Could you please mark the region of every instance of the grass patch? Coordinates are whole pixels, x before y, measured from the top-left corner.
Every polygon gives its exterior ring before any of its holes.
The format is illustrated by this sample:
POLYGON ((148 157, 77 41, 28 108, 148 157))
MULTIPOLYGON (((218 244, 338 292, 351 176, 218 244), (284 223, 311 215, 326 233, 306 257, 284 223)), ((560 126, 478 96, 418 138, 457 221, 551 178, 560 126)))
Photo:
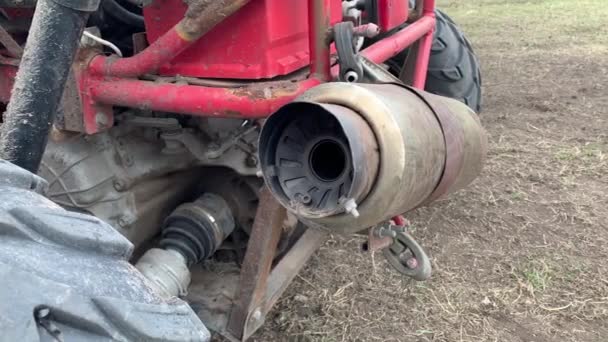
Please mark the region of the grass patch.
POLYGON ((608 15, 608 7, 605 0, 582 0, 578 1, 564 0, 510 1, 485 0, 469 1, 442 0, 438 2, 438 7, 444 9, 461 24, 475 45, 491 46, 496 51, 505 50, 523 52, 533 48, 546 48, 552 50, 581 48, 597 52, 597 50, 608 51, 608 27, 605 20, 608 15))
POLYGON ((534 292, 541 292, 547 289, 552 278, 552 272, 545 263, 541 263, 541 265, 535 265, 533 264, 526 266, 522 272, 524 279, 534 292))

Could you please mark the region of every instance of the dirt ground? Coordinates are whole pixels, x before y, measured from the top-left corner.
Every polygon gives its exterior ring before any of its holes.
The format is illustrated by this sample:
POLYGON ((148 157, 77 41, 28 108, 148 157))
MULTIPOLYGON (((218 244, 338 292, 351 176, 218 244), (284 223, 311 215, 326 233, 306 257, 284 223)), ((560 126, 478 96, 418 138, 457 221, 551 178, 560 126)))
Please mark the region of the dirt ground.
POLYGON ((431 254, 434 270, 432 280, 419 283, 402 278, 388 267, 381 255, 373 256, 360 251, 361 238, 335 236, 316 254, 267 319, 267 324, 254 338, 261 341, 608 341, 608 24, 608 8, 604 0, 496 0, 454 1, 443 0, 439 5, 461 25, 472 41, 483 64, 485 106, 481 116, 490 138, 489 160, 481 177, 469 188, 431 206, 408 214, 415 227, 414 234, 431 254))

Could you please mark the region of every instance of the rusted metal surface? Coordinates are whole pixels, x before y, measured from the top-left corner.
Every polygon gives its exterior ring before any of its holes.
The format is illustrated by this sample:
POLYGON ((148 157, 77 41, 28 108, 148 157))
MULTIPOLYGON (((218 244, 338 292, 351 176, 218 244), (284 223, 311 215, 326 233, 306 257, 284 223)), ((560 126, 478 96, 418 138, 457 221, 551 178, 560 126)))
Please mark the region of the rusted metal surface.
POLYGON ((89 79, 87 84, 88 92, 96 103, 121 106, 142 109, 211 117, 224 117, 261 118, 269 115, 307 90, 319 84, 319 80, 313 78, 294 83, 282 81, 261 83, 239 88, 223 88, 173 84, 164 84, 146 81, 122 79, 108 80, 89 79))
POLYGON ((381 227, 374 227, 370 228, 368 232, 367 251, 372 252, 377 252, 389 247, 393 242, 393 237, 383 235, 380 229, 384 229, 381 227))
POLYGON ((314 77, 318 78, 323 81, 330 81, 330 59, 329 32, 331 16, 330 9, 330 2, 323 0, 309 0, 308 3, 309 14, 308 12, 309 24, 309 42, 311 73, 314 77))
POLYGON ((0 27, 0 42, 6 49, 12 57, 16 58, 20 58, 23 54, 23 49, 13 38, 1 25, 0 27))
POLYGON ((448 192, 450 187, 454 184, 463 166, 464 160, 465 140, 464 133, 460 126, 458 119, 443 103, 432 97, 426 92, 418 91, 412 88, 412 90, 432 107, 437 118, 442 128, 446 147, 446 153, 444 170, 440 180, 436 187, 426 200, 421 203, 420 207, 430 203, 448 192))
POLYGON ((126 58, 108 57, 101 55, 94 58, 89 65, 89 71, 94 74, 99 74, 111 76, 132 77, 154 72, 164 64, 170 61, 191 45, 199 38, 210 30, 227 17, 231 15, 248 3, 251 0, 190 0, 188 10, 182 20, 144 50, 132 57, 126 58))
POLYGON ((84 131, 83 119, 82 115, 83 111, 82 106, 82 100, 80 96, 80 90, 76 78, 74 69, 72 69, 69 74, 63 94, 60 106, 60 110, 56 119, 55 124, 56 127, 64 130, 79 132, 84 131))
MULTIPOLYGON (((303 95, 297 101, 343 106, 362 116, 374 133, 380 155, 378 174, 370 192, 358 206, 359 217, 341 213, 325 217, 303 217, 306 222, 330 229, 335 232, 350 233, 366 229, 427 203, 427 199, 463 188, 478 176, 484 163, 487 143, 484 131, 474 113, 465 105, 455 100, 430 94, 424 95, 437 100, 449 109, 450 116, 454 118, 451 128, 463 135, 465 141, 464 148, 450 141, 446 142, 442 125, 435 113, 434 104, 423 100, 418 94, 419 90, 396 84, 362 84, 328 83, 314 88, 303 95), (455 177, 447 178, 439 190, 435 192, 442 179, 446 165, 448 149, 462 150, 462 165, 447 165, 455 168, 455 177)), ((264 131, 260 143, 260 155, 265 150, 277 147, 276 140, 264 139, 264 131)), ((262 158, 262 170, 267 182, 274 178, 275 168, 264 168, 264 158, 262 158)), ((275 131, 274 135, 280 136, 282 131, 275 131)), ((456 152, 448 152, 458 159, 456 152)), ((446 131, 450 140, 450 134, 457 134, 446 131)), ((281 199, 281 192, 275 195, 281 199)), ((292 106, 302 102, 294 102, 292 106)), ((298 212, 289 207, 290 211, 298 212)))
POLYGON ((259 205, 241 271, 240 286, 236 302, 231 312, 226 331, 229 334, 238 339, 243 339, 247 323, 254 319, 262 319, 261 307, 265 294, 272 263, 275 256, 279 240, 287 217, 286 211, 274 198, 265 186, 260 193, 259 205))
POLYGON ((308 229, 290 250, 273 269, 268 280, 264 298, 259 308, 261 315, 259 319, 255 319, 254 314, 250 315, 250 320, 246 323, 244 332, 243 339, 249 338, 255 331, 261 327, 264 322, 264 318, 300 271, 316 250, 326 241, 329 236, 327 232, 314 229, 308 229))
POLYGON ((183 19, 176 26, 176 30, 184 40, 191 41, 195 41, 225 19, 237 11, 251 1, 249 0, 187 0, 188 5, 188 9, 183 19))

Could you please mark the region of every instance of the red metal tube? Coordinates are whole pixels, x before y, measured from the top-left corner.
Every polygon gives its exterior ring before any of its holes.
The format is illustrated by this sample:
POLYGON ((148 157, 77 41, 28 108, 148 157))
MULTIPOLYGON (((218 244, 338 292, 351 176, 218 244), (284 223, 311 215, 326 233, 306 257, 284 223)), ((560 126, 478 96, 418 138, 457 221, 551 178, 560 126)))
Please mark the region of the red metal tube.
POLYGON ((93 74, 121 77, 134 77, 154 72, 177 56, 215 26, 247 4, 252 0, 227 0, 225 1, 209 1, 201 6, 197 5, 190 7, 182 20, 140 53, 128 58, 121 58, 101 56, 94 57, 89 66, 89 71, 93 74))
POLYGON ((425 16, 432 16, 434 19, 435 15, 435 6, 436 8, 435 2, 437 1, 433 0, 424 0, 423 5, 423 10, 422 14, 425 16))
POLYGON ((424 16, 417 21, 394 34, 381 40, 361 51, 361 55, 376 63, 382 63, 395 56, 429 32, 435 28, 435 18, 430 16, 424 16))
POLYGON ((95 102, 127 107, 186 114, 197 116, 256 118, 266 117, 294 99, 307 90, 321 83, 318 79, 311 78, 297 83, 287 81, 283 82, 273 82, 272 86, 262 83, 240 88, 218 88, 187 85, 165 84, 145 81, 120 79, 110 80, 91 80, 89 84, 89 91, 92 98, 95 102))
POLYGON ((331 13, 330 12, 330 2, 323 0, 308 0, 309 43, 310 65, 312 76, 323 81, 328 81, 331 79, 330 66, 330 49, 327 37, 330 24, 331 13))
POLYGON ((418 46, 418 52, 416 56, 416 67, 414 71, 413 77, 412 86, 423 90, 425 87, 432 44, 433 44, 434 34, 434 29, 422 38, 418 46))
POLYGON ((196 40, 186 40, 177 32, 176 25, 161 37, 140 53, 128 58, 120 58, 116 56, 112 56, 108 57, 100 55, 93 58, 89 65, 89 73, 121 77, 134 77, 155 71, 178 55, 193 43, 196 40))
MULTIPOLYGON (((421 39, 418 48, 418 52, 416 56, 416 66, 413 77, 413 86, 420 89, 424 89, 426 83, 428 68, 433 41, 434 37, 435 25, 433 25, 432 29, 421 39)), ((435 0, 424 0, 422 13, 424 17, 432 18, 436 24, 435 15, 435 0)))

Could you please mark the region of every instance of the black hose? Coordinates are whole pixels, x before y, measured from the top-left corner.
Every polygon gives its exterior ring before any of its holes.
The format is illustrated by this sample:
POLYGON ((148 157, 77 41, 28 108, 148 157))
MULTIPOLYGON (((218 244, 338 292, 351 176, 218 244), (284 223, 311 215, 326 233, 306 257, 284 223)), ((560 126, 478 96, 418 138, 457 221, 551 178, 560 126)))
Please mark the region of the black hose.
POLYGON ((66 83, 89 13, 73 9, 59 4, 57 0, 39 0, 34 14, 30 31, 10 99, 0 131, 0 158, 5 159, 34 173, 37 172, 47 141, 50 129, 59 106, 66 83))
POLYGON ((118 20, 126 24, 131 25, 137 28, 143 29, 145 28, 144 17, 130 11, 126 8, 121 5, 115 0, 102 0, 102 8, 109 14, 118 20))

